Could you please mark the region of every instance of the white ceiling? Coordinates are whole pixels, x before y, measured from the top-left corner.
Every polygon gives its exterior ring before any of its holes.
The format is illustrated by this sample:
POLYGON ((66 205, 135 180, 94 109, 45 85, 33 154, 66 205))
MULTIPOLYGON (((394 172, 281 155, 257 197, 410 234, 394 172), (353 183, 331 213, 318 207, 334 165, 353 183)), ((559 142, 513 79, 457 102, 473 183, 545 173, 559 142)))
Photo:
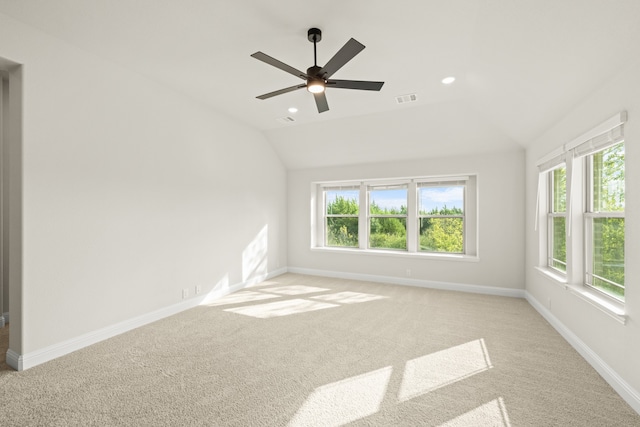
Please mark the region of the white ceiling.
POLYGON ((499 150, 526 145, 624 67, 637 60, 640 41, 640 0, 343 0, 308 1, 298 0, 0 0, 0 12, 92 53, 171 86, 263 132, 289 168, 316 167, 499 150), (339 79, 386 81, 381 92, 328 89, 329 111, 318 115, 312 96, 303 89, 263 101, 255 96, 303 82, 249 56, 259 50, 301 70, 313 65, 313 47, 306 34, 309 27, 319 27, 324 35, 318 46, 318 63, 323 66, 352 36, 367 47, 332 77, 339 79), (417 93, 418 102, 398 106, 394 96, 417 93), (458 79, 452 86, 443 86, 440 79, 452 75, 458 79), (293 124, 281 124, 277 119, 288 115, 296 118, 293 124), (295 115, 286 111, 291 105, 300 109, 295 115))

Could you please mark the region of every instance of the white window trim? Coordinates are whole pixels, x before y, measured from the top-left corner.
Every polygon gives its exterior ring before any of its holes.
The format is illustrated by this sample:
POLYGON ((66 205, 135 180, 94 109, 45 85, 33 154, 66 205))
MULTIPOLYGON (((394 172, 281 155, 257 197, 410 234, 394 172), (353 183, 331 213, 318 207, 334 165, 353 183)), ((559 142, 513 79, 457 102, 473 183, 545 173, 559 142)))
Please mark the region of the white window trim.
MULTIPOLYGON (((415 227, 411 227, 413 222, 409 220, 409 200, 412 199, 410 189, 410 187, 416 189, 412 182, 388 183, 369 184, 365 189, 366 195, 366 205, 364 205, 365 209, 360 209, 366 211, 366 226, 364 231, 365 236, 364 249, 377 251, 382 250, 392 252, 415 252, 414 248, 409 243, 410 241, 411 231, 415 232, 415 227), (369 234, 368 230, 371 228, 371 222, 373 218, 396 218, 405 219, 406 234, 407 240, 407 247, 405 250, 401 249, 395 249, 373 248, 370 247, 369 234), (407 194, 407 214, 403 215, 401 214, 375 215, 370 213, 370 192, 372 191, 384 189, 386 187, 394 187, 398 189, 406 188, 407 194)), ((362 249, 362 243, 360 245, 362 249)))
MULTIPOLYGON (((568 262, 565 262, 565 272, 552 266, 553 259, 553 242, 554 240, 552 222, 554 217, 561 217, 565 218, 565 230, 567 230, 571 225, 568 219, 570 217, 569 204, 569 197, 570 197, 565 188, 565 205, 566 207, 565 212, 553 212, 553 179, 552 172, 559 168, 565 168, 567 175, 569 171, 567 163, 563 162, 545 173, 547 193, 546 208, 547 225, 546 236, 547 242, 545 259, 546 257, 546 268, 555 275, 566 279, 567 273, 566 271, 568 262)), ((568 239, 567 234, 564 239, 568 239)), ((565 248, 567 245, 565 242, 565 248)))
MULTIPOLYGON (((583 186, 586 181, 586 170, 583 159, 588 155, 614 145, 624 139, 623 125, 627 120, 627 113, 622 111, 579 137, 563 145, 540 159, 536 164, 539 170, 538 189, 535 217, 535 228, 538 233, 539 251, 538 264, 535 268, 542 276, 561 286, 566 290, 605 313, 622 324, 626 324, 625 303, 594 288, 585 284, 584 279, 586 273, 587 253, 585 249, 587 243, 585 226, 587 217, 597 217, 598 213, 584 213, 586 188, 575 192, 576 182, 583 186), (554 168, 566 161, 567 171, 567 273, 563 274, 547 265, 548 255, 548 222, 539 219, 549 216, 548 202, 548 172, 554 168), (579 155, 573 155, 583 147, 579 155), (582 209, 571 209, 579 206, 582 209)), ((624 218, 624 212, 619 214, 624 218)), ((604 216, 611 216, 610 212, 604 216)))
POLYGON ((479 179, 477 174, 464 174, 452 176, 435 176, 362 180, 313 182, 311 186, 311 250, 321 252, 398 257, 427 259, 447 261, 479 262, 478 237, 478 221, 479 216, 478 207, 478 183, 479 179), (428 183, 434 185, 449 185, 465 181, 464 207, 465 215, 463 232, 465 249, 465 254, 432 252, 422 252, 417 250, 417 223, 413 224, 413 219, 417 220, 417 188, 420 183, 428 183), (368 248, 368 232, 367 228, 369 224, 368 193, 367 189, 371 186, 396 185, 404 184, 408 186, 408 194, 415 194, 415 197, 409 196, 407 202, 407 211, 415 210, 416 215, 407 215, 407 250, 401 250, 368 248), (359 210, 359 223, 367 225, 359 228, 359 248, 331 247, 325 245, 324 207, 325 203, 324 196, 325 189, 341 186, 350 187, 360 186, 359 199, 360 207, 366 207, 359 210))
POLYGON ((626 324, 627 317, 624 305, 619 302, 613 301, 609 298, 604 298, 591 290, 580 284, 571 284, 567 283, 566 278, 555 273, 555 272, 543 267, 535 267, 535 270, 539 272, 542 276, 548 279, 553 283, 560 286, 564 289, 588 303, 622 324, 626 324))
POLYGON ((584 251, 584 284, 588 289, 606 300, 610 300, 614 304, 622 304, 624 307, 624 302, 614 296, 609 295, 599 289, 592 284, 594 276, 604 281, 614 284, 608 280, 593 273, 593 258, 589 255, 593 253, 592 238, 593 220, 597 218, 625 218, 625 212, 616 211, 606 212, 594 211, 593 203, 592 182, 593 165, 589 161, 589 157, 598 152, 617 144, 619 142, 614 142, 599 149, 582 156, 583 164, 585 169, 586 197, 585 211, 583 215, 584 251), (591 281, 588 279, 591 275, 591 281))

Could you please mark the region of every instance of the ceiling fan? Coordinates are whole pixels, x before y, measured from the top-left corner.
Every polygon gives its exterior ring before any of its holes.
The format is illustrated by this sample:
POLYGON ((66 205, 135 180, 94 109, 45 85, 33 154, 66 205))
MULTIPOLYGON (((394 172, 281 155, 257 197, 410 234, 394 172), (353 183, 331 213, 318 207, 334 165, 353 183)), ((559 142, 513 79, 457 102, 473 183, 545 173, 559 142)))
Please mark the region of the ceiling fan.
POLYGON ((300 89, 305 88, 314 95, 319 114, 329 110, 325 92, 325 88, 333 88, 380 91, 384 82, 346 80, 335 80, 329 78, 366 47, 352 38, 334 55, 324 67, 317 66, 316 44, 321 41, 322 36, 321 29, 311 28, 308 32, 308 40, 314 44, 314 65, 308 68, 305 73, 261 52, 256 52, 251 56, 306 81, 306 83, 293 86, 258 96, 256 97, 263 100, 300 89))

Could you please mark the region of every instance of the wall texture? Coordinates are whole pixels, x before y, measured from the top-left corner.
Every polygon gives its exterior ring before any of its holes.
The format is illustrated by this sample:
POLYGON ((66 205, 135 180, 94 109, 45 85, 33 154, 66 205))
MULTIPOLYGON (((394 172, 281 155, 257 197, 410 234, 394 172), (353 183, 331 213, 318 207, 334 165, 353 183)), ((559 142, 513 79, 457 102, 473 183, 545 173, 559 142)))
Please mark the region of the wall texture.
POLYGON ((509 289, 524 289, 524 197, 522 189, 524 185, 524 150, 511 150, 465 157, 438 158, 343 167, 298 170, 290 171, 288 176, 289 266, 296 268, 400 278, 407 279, 406 270, 411 269, 411 280, 485 286, 509 289), (370 254, 349 254, 312 251, 310 247, 310 202, 312 182, 325 181, 439 175, 462 175, 477 174, 479 214, 478 225, 479 262, 467 262, 382 256, 370 254))
MULTIPOLYGON (((640 72, 640 62, 630 66, 575 108, 560 122, 531 144, 527 151, 526 164, 527 213, 526 230, 527 249, 526 254, 526 287, 528 294, 544 307, 549 309, 550 313, 620 377, 636 390, 640 390, 640 371, 638 363, 640 359, 640 290, 638 286, 640 275, 640 246, 637 239, 640 234, 640 186, 631 184, 640 182, 640 86, 637 77, 640 72), (626 194, 626 222, 625 268, 627 325, 623 325, 538 272, 534 268, 537 262, 538 246, 537 234, 534 230, 534 216, 537 192, 537 174, 536 161, 548 153, 593 128, 624 109, 628 112, 628 121, 625 126, 626 194)), ((640 408, 640 395, 636 395, 637 402, 640 408)))
POLYGON ((21 328, 12 328, 10 349, 21 355, 181 302, 183 288, 193 296, 198 285, 204 294, 223 286, 245 282, 287 265, 286 230, 286 171, 264 136, 180 94, 0 15, 0 56, 23 65, 23 201, 22 306, 11 306, 11 319, 21 317, 21 328))

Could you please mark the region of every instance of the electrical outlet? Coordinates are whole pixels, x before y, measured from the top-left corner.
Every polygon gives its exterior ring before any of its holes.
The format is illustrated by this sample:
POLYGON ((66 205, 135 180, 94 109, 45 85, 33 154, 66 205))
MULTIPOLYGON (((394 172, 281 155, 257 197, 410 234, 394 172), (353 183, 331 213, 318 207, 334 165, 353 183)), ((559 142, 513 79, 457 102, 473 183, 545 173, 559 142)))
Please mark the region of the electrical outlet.
POLYGON ((189 292, 188 288, 184 288, 182 292, 182 299, 184 299, 188 298, 189 294, 189 292))
POLYGON ((406 275, 407 277, 411 277, 411 269, 406 269, 406 275))
POLYGON ((202 290, 201 285, 196 285, 195 288, 195 293, 196 295, 200 294, 202 290))

